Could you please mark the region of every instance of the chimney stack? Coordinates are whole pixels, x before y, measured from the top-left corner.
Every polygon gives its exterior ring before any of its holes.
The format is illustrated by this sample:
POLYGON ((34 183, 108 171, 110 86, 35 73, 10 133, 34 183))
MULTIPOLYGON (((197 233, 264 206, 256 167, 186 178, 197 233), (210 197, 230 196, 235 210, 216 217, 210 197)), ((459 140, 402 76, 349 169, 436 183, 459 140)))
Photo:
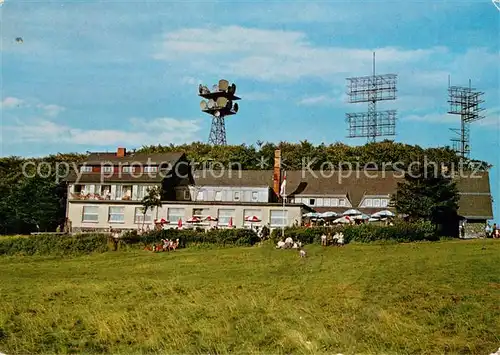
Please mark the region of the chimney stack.
POLYGON ((276 149, 275 152, 274 162, 273 179, 273 191, 275 192, 276 196, 279 196, 280 191, 281 175, 281 153, 280 149, 276 149))
POLYGON ((126 148, 121 147, 120 146, 117 150, 116 156, 119 157, 125 157, 126 153, 126 148))

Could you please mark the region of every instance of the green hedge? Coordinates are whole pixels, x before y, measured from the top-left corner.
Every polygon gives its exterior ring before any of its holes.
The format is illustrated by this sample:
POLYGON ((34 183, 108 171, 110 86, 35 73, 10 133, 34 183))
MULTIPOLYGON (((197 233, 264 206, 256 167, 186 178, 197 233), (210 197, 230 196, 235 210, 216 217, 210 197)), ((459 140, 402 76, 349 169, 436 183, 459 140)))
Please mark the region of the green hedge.
MULTIPOLYGON (((46 235, 23 236, 4 238, 0 238, 0 255, 72 255, 98 253, 114 250, 114 241, 108 234, 83 234, 74 236, 46 234, 46 235)), ((139 236, 136 232, 128 232, 119 240, 119 248, 125 248, 129 247, 140 248, 154 244, 161 244, 161 239, 179 240, 179 247, 207 245, 228 246, 252 246, 261 240, 254 231, 243 229, 233 229, 231 230, 215 230, 208 233, 190 230, 173 230, 153 231, 139 236)))
POLYGON ((108 236, 103 234, 87 234, 74 236, 62 235, 53 235, 48 234, 44 235, 37 235, 25 237, 10 238, 0 239, 0 255, 64 255, 87 254, 95 252, 99 253, 107 251, 109 248, 108 236))
MULTIPOLYGON (((314 227, 308 228, 304 227, 290 228, 285 228, 285 238, 290 236, 295 241, 299 241, 305 244, 320 243, 321 235, 330 233, 333 235, 338 232, 343 232, 345 243, 354 242, 365 242, 388 241, 404 242, 421 241, 435 241, 440 239, 436 232, 435 228, 430 222, 414 223, 405 223, 401 222, 391 226, 382 226, 373 224, 351 225, 338 225, 331 227, 314 227)), ((271 235, 271 239, 276 242, 282 239, 282 230, 274 230, 271 235)))
POLYGON ((140 244, 144 246, 161 243, 161 239, 165 239, 174 240, 179 239, 179 247, 185 247, 190 245, 207 244, 213 244, 222 246, 227 245, 250 246, 255 244, 261 240, 254 231, 246 229, 235 229, 213 230, 207 232, 192 230, 182 230, 168 229, 159 231, 152 231, 146 234, 138 235, 135 231, 127 233, 121 238, 122 243, 129 245, 140 244))

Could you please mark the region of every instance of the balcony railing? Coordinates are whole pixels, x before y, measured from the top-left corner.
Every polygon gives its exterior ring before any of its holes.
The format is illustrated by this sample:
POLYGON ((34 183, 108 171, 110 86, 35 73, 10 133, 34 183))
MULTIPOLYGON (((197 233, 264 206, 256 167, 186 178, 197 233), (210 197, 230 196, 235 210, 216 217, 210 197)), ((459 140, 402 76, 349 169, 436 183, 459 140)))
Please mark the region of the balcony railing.
MULTIPOLYGON (((71 199, 78 200, 132 200, 132 196, 127 196, 119 197, 117 198, 113 196, 108 194, 106 195, 97 194, 93 193, 83 194, 85 193, 71 193, 71 199)), ((141 199, 137 199, 135 200, 139 200, 141 199)))

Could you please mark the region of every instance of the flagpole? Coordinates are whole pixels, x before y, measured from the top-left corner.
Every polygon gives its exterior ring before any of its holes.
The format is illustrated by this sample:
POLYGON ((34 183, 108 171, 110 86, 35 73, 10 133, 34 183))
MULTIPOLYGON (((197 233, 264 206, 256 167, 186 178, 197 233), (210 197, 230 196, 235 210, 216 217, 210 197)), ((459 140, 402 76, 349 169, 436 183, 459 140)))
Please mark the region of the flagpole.
POLYGON ((286 173, 285 171, 284 177, 283 194, 282 198, 283 200, 283 204, 282 208, 283 216, 282 233, 282 237, 284 240, 285 236, 285 231, 284 233, 286 220, 285 217, 285 208, 286 190, 286 173))

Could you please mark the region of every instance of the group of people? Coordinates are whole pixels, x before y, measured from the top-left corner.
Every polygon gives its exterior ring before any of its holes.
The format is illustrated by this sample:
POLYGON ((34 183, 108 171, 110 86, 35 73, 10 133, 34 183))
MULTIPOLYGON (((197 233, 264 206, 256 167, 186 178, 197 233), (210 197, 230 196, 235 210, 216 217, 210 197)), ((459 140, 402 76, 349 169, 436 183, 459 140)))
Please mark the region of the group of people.
POLYGON ((488 222, 485 228, 486 239, 487 238, 500 238, 500 229, 495 222, 492 227, 490 225, 488 222))
POLYGON ((300 241, 294 242, 292 238, 291 237, 287 237, 284 242, 281 239, 277 244, 276 249, 299 249, 302 247, 302 243, 300 241))
POLYGON ((334 233, 336 234, 332 237, 331 233, 328 233, 328 235, 324 234, 321 237, 321 244, 322 246, 326 246, 331 244, 340 246, 344 245, 344 236, 342 232, 338 233, 334 233))

